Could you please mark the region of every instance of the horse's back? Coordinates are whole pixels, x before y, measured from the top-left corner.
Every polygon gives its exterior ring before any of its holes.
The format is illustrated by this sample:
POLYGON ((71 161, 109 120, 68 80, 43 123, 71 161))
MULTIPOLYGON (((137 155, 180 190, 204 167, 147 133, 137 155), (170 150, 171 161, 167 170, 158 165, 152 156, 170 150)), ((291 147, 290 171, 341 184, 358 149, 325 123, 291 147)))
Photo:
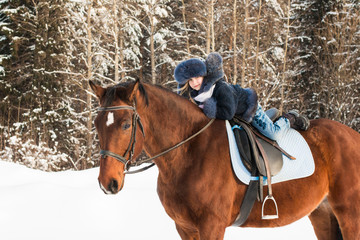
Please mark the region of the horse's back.
POLYGON ((343 151, 349 149, 358 149, 360 141, 360 134, 356 131, 349 127, 339 122, 327 119, 316 119, 311 121, 311 126, 308 131, 302 132, 301 133, 309 144, 310 146, 314 145, 319 146, 324 148, 328 147, 331 152, 338 151, 343 151))
MULTIPOLYGON (((333 173, 343 174, 341 170, 346 170, 350 172, 352 168, 357 169, 356 165, 360 164, 360 150, 359 146, 360 142, 360 134, 351 128, 336 121, 325 119, 317 119, 311 121, 311 126, 308 131, 302 132, 302 134, 308 143, 314 156, 316 166, 320 166, 319 161, 325 160, 329 170, 333 173)), ((332 176, 336 176, 338 174, 332 174, 332 176)))
POLYGON ((311 128, 309 129, 310 131, 311 132, 313 128, 328 129, 326 130, 332 131, 333 135, 337 135, 343 133, 347 133, 352 135, 355 137, 360 138, 360 134, 358 132, 344 124, 340 123, 340 122, 328 119, 322 119, 324 118, 320 119, 317 119, 311 120, 311 128), (338 132, 333 132, 335 131, 340 131, 338 132))

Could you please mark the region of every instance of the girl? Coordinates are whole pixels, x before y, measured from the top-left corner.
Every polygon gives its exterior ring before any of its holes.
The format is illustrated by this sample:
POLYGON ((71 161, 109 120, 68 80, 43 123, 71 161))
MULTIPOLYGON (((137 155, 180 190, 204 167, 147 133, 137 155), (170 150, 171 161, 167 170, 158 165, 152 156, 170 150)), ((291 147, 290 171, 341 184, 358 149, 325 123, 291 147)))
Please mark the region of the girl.
POLYGON ((178 93, 188 98, 199 106, 208 118, 215 118, 225 120, 231 120, 235 115, 250 123, 260 131, 264 135, 273 140, 280 139, 285 129, 291 127, 297 130, 306 130, 309 126, 309 120, 305 117, 299 115, 295 110, 281 116, 274 124, 265 113, 262 108, 258 103, 258 98, 256 92, 251 88, 242 88, 238 85, 231 85, 226 82, 224 78, 223 63, 221 56, 215 52, 209 54, 206 60, 194 58, 182 62, 175 67, 174 77, 178 84, 178 93))

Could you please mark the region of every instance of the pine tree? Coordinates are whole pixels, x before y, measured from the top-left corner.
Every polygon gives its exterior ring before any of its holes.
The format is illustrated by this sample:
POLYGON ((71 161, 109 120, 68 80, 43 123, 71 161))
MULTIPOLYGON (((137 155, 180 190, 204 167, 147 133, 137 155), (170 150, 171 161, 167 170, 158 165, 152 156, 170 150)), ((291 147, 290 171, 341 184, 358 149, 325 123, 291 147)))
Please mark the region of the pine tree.
MULTIPOLYGON (((8 48, 12 51, 3 63, 5 75, 3 81, 6 86, 10 86, 7 97, 11 106, 9 114, 17 118, 8 122, 8 128, 12 131, 11 135, 19 137, 19 145, 26 143, 37 146, 41 146, 52 150, 52 154, 59 154, 58 149, 64 148, 61 144, 66 134, 66 128, 63 123, 63 119, 67 117, 62 107, 62 97, 66 89, 63 84, 68 79, 66 75, 59 74, 67 64, 64 56, 66 41, 64 30, 62 1, 57 0, 47 1, 42 0, 34 2, 10 1, 3 5, 2 12, 7 18, 7 27, 1 29, 8 40, 8 48)), ((62 167, 67 167, 67 156, 56 160, 64 162, 62 167)), ((48 162, 53 160, 49 155, 48 162)), ((24 153, 20 159, 28 153, 24 153)))

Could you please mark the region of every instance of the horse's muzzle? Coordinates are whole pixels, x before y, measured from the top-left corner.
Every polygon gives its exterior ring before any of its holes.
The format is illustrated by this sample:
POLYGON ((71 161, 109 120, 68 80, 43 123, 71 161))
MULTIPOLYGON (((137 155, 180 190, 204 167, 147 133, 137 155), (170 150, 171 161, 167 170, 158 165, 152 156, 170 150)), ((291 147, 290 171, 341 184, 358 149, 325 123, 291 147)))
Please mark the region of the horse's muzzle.
POLYGON ((112 194, 116 194, 119 190, 118 187, 119 189, 119 185, 117 180, 116 179, 112 179, 108 185, 108 189, 112 194))
POLYGON ((105 194, 116 194, 120 191, 121 191, 123 187, 123 182, 124 182, 123 180, 119 189, 119 182, 115 179, 111 179, 107 187, 104 187, 100 181, 101 180, 97 180, 99 181, 99 185, 102 190, 103 190, 105 194))

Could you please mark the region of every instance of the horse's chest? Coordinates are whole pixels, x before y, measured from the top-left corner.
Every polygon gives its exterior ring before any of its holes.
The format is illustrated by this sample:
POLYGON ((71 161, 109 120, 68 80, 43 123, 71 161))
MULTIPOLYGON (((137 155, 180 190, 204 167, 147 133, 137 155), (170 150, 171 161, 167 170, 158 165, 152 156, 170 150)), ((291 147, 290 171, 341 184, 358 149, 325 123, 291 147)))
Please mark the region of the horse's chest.
POLYGON ((175 186, 171 187, 164 185, 158 184, 158 194, 161 202, 165 209, 165 210, 170 217, 176 222, 190 222, 192 214, 191 213, 193 210, 191 204, 191 200, 180 192, 178 190, 175 186))

